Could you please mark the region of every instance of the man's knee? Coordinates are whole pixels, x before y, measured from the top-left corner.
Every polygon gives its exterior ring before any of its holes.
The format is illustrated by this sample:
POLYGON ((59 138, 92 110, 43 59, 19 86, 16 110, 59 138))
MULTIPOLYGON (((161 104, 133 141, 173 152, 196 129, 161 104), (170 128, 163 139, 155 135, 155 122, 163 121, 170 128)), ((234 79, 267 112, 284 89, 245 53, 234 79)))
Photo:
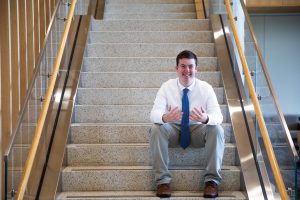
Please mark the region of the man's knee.
POLYGON ((165 128, 164 124, 153 124, 151 128, 150 129, 151 138, 159 138, 163 136, 166 137, 165 131, 166 133, 166 126, 165 128))
POLYGON ((208 125, 207 128, 207 135, 213 136, 213 137, 217 139, 217 138, 220 139, 224 140, 224 130, 221 125, 208 125))

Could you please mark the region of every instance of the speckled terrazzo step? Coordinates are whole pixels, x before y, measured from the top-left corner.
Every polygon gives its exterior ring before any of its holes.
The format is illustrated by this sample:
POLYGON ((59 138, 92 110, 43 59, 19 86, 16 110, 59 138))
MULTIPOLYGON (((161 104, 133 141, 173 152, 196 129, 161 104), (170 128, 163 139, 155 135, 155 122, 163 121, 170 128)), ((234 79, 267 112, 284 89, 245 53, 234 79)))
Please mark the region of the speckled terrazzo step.
POLYGON ((192 51, 198 55, 204 57, 215 57, 215 50, 214 43, 94 43, 92 44, 87 44, 86 49, 85 56, 96 57, 102 56, 103 57, 173 57, 175 58, 179 52, 188 49, 192 51))
POLYGON ((195 19, 196 17, 196 13, 166 13, 168 14, 160 13, 155 13, 147 14, 149 13, 141 14, 126 14, 128 13, 117 14, 105 13, 104 16, 104 20, 121 20, 140 19, 195 19))
POLYGON ((153 13, 162 12, 166 13, 191 12, 195 12, 195 6, 193 3, 189 4, 186 3, 182 4, 165 4, 161 3, 159 4, 151 3, 151 2, 147 4, 134 4, 124 3, 112 4, 108 3, 105 7, 106 7, 107 13, 153 13))
MULTIPOLYGON (((96 167, 88 166, 86 167, 67 167, 62 170, 62 190, 65 191, 149 191, 154 190, 153 174, 151 166, 94 166, 96 167)), ((204 175, 203 177, 204 169, 201 167, 169 167, 173 176, 173 180, 171 186, 172 190, 195 191, 203 190, 204 184, 204 175)), ((223 180, 220 186, 220 191, 235 191, 240 190, 240 186, 241 172, 239 167, 233 166, 223 166, 222 173, 223 180)))
POLYGON ((213 36, 211 31, 205 31, 201 32, 197 31, 189 32, 191 31, 157 31, 153 32, 145 31, 140 31, 136 32, 130 31, 117 31, 113 32, 109 31, 93 31, 89 33, 89 43, 176 43, 179 41, 182 43, 209 43, 213 41, 213 36))
MULTIPOLYGON (((78 123, 150 123, 149 115, 150 117, 150 112, 153 106, 151 105, 75 105, 74 110, 74 121, 78 123)), ((223 116, 223 122, 229 122, 228 109, 228 105, 220 105, 223 116)))
MULTIPOLYGON (((111 165, 124 166, 151 166, 151 155, 150 148, 149 144, 145 143, 135 143, 133 144, 71 144, 67 146, 67 164, 71 166, 98 166, 103 165, 107 166, 111 165)), ((205 161, 207 153, 204 148, 193 148, 191 147, 184 150, 179 147, 175 148, 170 148, 169 151, 170 161, 170 165, 179 166, 205 166, 205 161)), ((236 156, 237 158, 236 146, 232 144, 226 143, 224 151, 223 165, 230 165, 234 166, 237 165, 236 156)))
MULTIPOLYGON (((107 144, 130 143, 149 143, 149 130, 152 124, 150 123, 140 123, 142 124, 136 123, 82 123, 84 124, 79 123, 75 123, 71 125, 70 140, 70 144, 107 144)), ((221 123, 224 130, 225 138, 225 143, 234 143, 234 139, 232 131, 232 127, 230 123, 221 123)))
MULTIPOLYGON (((89 71, 90 72, 174 72, 176 64, 175 58, 173 57, 132 57, 128 58, 120 57, 116 58, 112 57, 85 57, 82 71, 85 72, 89 71)), ((198 60, 199 65, 198 70, 199 72, 206 71, 214 71, 218 69, 217 57, 199 57, 198 60)))
POLYGON ((106 4, 151 4, 155 3, 164 4, 186 4, 188 3, 191 4, 195 2, 192 0, 106 0, 106 4))
MULTIPOLYGON (((102 199, 111 200, 115 199, 122 200, 156 200, 160 199, 156 197, 154 191, 120 191, 122 192, 116 191, 98 192, 64 192, 58 195, 56 199, 59 200, 81 200, 85 199, 94 200, 104 200, 102 199)), ((200 191, 173 191, 170 200, 203 200, 203 193, 200 191)), ((221 191, 219 194, 218 200, 246 200, 247 198, 246 194, 242 192, 238 191, 221 191)))
MULTIPOLYGON (((80 87, 87 88, 158 88, 166 81, 172 78, 177 78, 178 76, 176 72, 82 72, 80 75, 80 87)), ((222 85, 221 79, 221 75, 219 71, 212 71, 210 72, 202 72, 197 74, 196 77, 211 84, 214 87, 218 87, 222 85)))
POLYGON ((210 25, 210 21, 206 19, 201 20, 191 19, 179 19, 157 20, 151 20, 153 19, 145 20, 140 20, 137 19, 133 20, 92 20, 91 30, 96 31, 179 31, 177 30, 191 31, 210 30, 211 26, 210 25))
MULTIPOLYGON (((138 105, 153 104, 158 88, 78 88, 77 92, 78 92, 76 101, 77 105, 108 105, 106 104, 115 105, 122 105, 126 104, 131 105, 138 105)), ((220 87, 221 88, 214 88, 219 104, 225 104, 224 97, 224 89, 220 87)))

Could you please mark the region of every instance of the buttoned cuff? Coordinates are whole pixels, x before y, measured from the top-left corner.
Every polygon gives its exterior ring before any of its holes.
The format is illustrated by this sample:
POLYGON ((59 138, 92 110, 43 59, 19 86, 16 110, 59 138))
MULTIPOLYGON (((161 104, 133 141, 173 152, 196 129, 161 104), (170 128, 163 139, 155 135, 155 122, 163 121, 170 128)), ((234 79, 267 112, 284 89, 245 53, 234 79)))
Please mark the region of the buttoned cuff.
POLYGON ((205 123, 203 124, 209 124, 211 122, 211 118, 210 115, 206 115, 208 116, 208 121, 205 123))
POLYGON ((156 114, 153 113, 151 117, 151 119, 152 123, 163 124, 164 124, 164 123, 162 119, 163 114, 159 113, 154 113, 156 114))

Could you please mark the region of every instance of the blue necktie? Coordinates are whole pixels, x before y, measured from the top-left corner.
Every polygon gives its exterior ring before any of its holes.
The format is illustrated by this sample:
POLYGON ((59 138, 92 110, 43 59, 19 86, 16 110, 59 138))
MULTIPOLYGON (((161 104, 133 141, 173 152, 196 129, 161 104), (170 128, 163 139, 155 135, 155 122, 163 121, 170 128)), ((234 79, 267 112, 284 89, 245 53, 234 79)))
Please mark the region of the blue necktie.
POLYGON ((190 139, 189 124, 189 102, 187 92, 188 94, 189 89, 187 88, 186 87, 183 91, 182 104, 182 112, 183 112, 181 124, 181 131, 180 142, 180 146, 184 149, 188 147, 190 143, 190 139))

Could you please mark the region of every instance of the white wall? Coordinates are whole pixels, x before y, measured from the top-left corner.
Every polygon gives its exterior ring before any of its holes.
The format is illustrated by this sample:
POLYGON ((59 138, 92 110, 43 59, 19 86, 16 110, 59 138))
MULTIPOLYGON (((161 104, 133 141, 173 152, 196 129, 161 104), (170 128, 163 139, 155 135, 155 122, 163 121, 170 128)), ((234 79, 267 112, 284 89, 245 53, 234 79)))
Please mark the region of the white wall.
POLYGON ((280 103, 284 114, 296 114, 300 115, 300 15, 252 15, 251 18, 256 36, 260 46, 271 77, 271 79, 280 103))

